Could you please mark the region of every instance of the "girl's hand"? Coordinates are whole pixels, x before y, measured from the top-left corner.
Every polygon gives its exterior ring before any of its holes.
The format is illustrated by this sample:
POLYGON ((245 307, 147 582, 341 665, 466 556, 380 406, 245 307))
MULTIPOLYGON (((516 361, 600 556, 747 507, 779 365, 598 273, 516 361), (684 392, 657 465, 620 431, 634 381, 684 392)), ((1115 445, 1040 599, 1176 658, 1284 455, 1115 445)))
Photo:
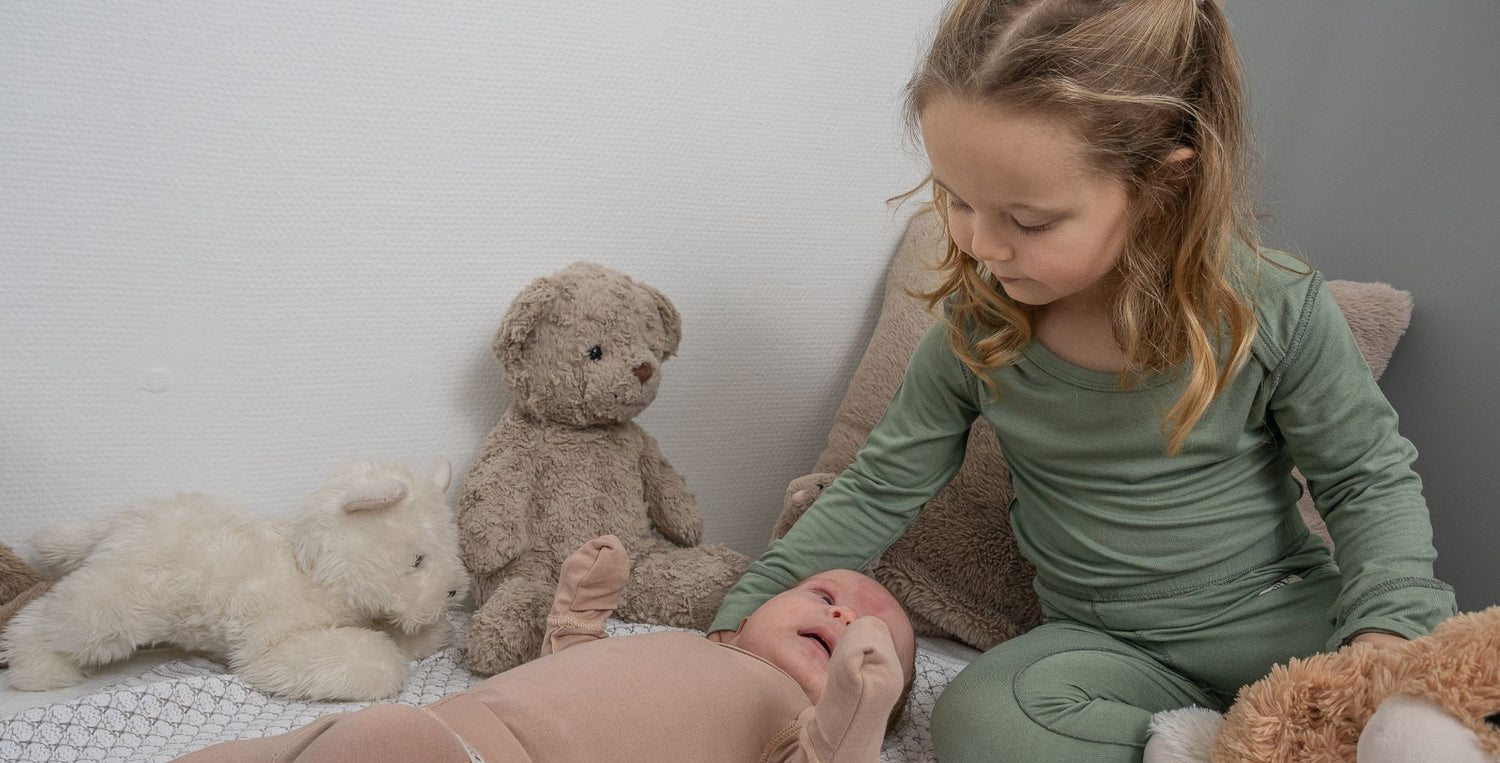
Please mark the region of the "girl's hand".
POLYGON ((1407 639, 1392 634, 1375 632, 1368 632, 1357 635, 1351 640, 1350 644, 1368 644, 1378 649, 1402 649, 1409 643, 1407 639))

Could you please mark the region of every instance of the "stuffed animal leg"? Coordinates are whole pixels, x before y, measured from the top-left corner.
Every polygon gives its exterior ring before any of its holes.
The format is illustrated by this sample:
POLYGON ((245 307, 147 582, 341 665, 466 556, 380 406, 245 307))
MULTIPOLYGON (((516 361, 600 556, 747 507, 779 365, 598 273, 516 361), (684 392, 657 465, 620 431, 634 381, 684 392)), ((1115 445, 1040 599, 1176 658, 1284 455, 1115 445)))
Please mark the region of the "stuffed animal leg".
MULTIPOLYGON (((48 591, 53 586, 53 581, 46 577, 19 558, 10 547, 0 544, 0 632, 1 634, 14 615, 32 601, 48 591)), ((0 658, 0 668, 7 667, 7 662, 0 658)))

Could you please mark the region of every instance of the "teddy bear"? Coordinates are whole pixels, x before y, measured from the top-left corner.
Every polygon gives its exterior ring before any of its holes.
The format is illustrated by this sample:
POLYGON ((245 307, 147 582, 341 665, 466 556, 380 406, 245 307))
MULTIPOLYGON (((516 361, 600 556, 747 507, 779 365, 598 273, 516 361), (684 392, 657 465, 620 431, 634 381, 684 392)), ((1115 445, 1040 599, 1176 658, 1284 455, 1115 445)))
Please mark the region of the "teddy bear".
POLYGON ((1242 690, 1224 717, 1200 707, 1158 713, 1152 720, 1153 736, 1145 754, 1146 763, 1406 763, 1495 763, 1500 760, 1500 606, 1454 616, 1423 637, 1391 650, 1361 644, 1276 666, 1268 676, 1242 690))
POLYGON ((539 656, 546 619, 564 559, 587 540, 604 535, 618 536, 635 562, 617 613, 626 620, 697 629, 708 626, 725 593, 747 567, 746 557, 722 545, 700 545, 704 519, 683 478, 664 457, 656 440, 632 420, 653 402, 661 385, 661 365, 678 351, 682 318, 664 294, 619 272, 591 263, 578 263, 527 284, 505 312, 492 344, 513 398, 484 443, 468 475, 459 506, 460 546, 465 564, 473 575, 479 606, 468 631, 466 665, 477 673, 494 674, 539 656))
MULTIPOLYGON (((50 589, 52 582, 24 561, 8 546, 0 543, 0 633, 3 631, 16 612, 46 591, 50 589)), ((6 663, 0 658, 0 668, 6 667, 6 663)))
POLYGON ((440 458, 423 478, 401 465, 357 462, 344 465, 307 502, 299 515, 283 519, 261 516, 203 494, 189 493, 135 503, 112 515, 54 525, 30 540, 36 566, 58 579, 51 589, 20 610, 0 637, 0 655, 11 662, 7 676, 13 689, 32 691, 54 689, 82 682, 85 669, 123 659, 147 643, 170 644, 223 659, 246 683, 262 691, 315 700, 372 700, 395 695, 405 681, 410 661, 435 652, 449 641, 453 629, 444 614, 467 593, 467 576, 459 558, 456 519, 445 499, 452 468, 440 458))

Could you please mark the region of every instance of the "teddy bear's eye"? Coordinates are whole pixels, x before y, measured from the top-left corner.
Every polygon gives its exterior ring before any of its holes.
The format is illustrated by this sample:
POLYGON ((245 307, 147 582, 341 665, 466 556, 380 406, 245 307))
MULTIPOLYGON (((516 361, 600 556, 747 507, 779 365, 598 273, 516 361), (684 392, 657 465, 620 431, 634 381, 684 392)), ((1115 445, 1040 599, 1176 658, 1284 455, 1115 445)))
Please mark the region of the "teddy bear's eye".
POLYGON ((593 345, 588 351, 588 356, 590 360, 597 361, 601 359, 603 355, 602 347, 598 345, 593 345))
POLYGON ((420 567, 424 559, 424 555, 419 554, 415 556, 415 560, 412 566, 414 568, 420 567))
POLYGON ((1497 712, 1490 715, 1485 718, 1486 723, 1497 728, 1500 728, 1500 712, 1497 712))

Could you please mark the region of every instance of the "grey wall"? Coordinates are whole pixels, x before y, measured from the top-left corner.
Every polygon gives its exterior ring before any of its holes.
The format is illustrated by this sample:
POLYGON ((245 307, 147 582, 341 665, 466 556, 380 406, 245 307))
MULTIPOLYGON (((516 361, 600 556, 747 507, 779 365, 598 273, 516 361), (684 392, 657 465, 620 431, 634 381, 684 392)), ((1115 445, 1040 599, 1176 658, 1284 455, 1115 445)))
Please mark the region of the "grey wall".
POLYGON ((1248 67, 1253 109, 1265 154, 1263 198, 1271 244, 1301 253, 1332 278, 1385 281, 1414 294, 1414 318, 1381 384, 1401 417, 1402 431, 1416 444, 1439 552, 1438 575, 1456 586, 1460 608, 1470 610, 1500 603, 1500 575, 1496 575, 1496 547, 1500 535, 1500 349, 1494 338, 1500 331, 1500 257, 1500 134, 1500 2, 1487 0, 1230 0, 1226 6, 1248 67))

